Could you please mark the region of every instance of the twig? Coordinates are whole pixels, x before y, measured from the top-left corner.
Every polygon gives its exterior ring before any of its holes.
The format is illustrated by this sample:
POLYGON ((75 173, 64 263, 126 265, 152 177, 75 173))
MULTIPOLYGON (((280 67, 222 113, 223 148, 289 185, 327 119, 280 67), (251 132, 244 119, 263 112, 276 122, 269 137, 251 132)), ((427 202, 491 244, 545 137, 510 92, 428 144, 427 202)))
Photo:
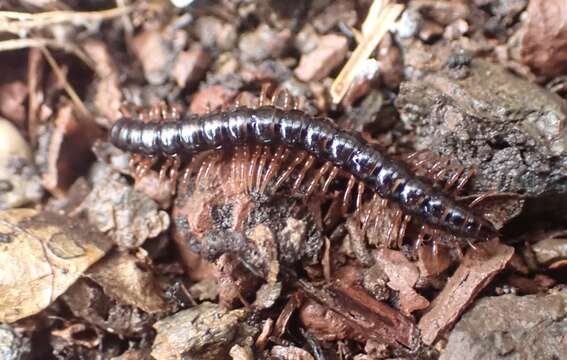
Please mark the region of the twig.
POLYGON ((51 54, 47 48, 43 47, 42 46, 41 50, 46 59, 54 72, 58 79, 62 83, 65 90, 71 99, 78 110, 86 117, 92 118, 91 114, 73 88, 68 82, 65 75, 51 54))
POLYGON ((330 90, 332 101, 336 104, 340 102, 347 92, 357 73, 360 66, 368 59, 383 37, 395 22, 404 9, 404 6, 400 4, 388 4, 381 9, 381 0, 376 0, 370 10, 368 16, 363 25, 363 36, 361 41, 335 80, 330 90))
POLYGON ((31 38, 25 39, 13 39, 0 41, 0 52, 29 48, 45 48, 49 47, 65 51, 71 53, 79 58, 88 66, 95 71, 95 67, 90 59, 81 49, 74 45, 51 39, 45 38, 31 38))
POLYGON ((75 25, 81 25, 89 23, 98 22, 127 14, 136 8, 133 5, 126 7, 119 7, 107 10, 87 12, 63 11, 55 11, 39 13, 30 13, 7 11, 0 11, 0 32, 7 32, 20 35, 33 29, 41 28, 58 24, 69 23, 75 25))

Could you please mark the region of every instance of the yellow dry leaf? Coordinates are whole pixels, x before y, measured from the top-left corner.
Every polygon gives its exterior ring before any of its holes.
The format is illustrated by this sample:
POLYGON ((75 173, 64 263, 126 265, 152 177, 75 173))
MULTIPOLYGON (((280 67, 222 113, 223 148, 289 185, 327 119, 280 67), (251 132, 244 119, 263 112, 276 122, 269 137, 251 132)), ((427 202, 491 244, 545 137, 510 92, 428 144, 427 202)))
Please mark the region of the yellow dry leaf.
POLYGON ((4 322, 9 323, 37 313, 44 309, 76 281, 87 268, 101 258, 112 246, 111 241, 86 224, 79 220, 52 213, 41 213, 33 209, 13 209, 0 212, 0 323, 4 322))

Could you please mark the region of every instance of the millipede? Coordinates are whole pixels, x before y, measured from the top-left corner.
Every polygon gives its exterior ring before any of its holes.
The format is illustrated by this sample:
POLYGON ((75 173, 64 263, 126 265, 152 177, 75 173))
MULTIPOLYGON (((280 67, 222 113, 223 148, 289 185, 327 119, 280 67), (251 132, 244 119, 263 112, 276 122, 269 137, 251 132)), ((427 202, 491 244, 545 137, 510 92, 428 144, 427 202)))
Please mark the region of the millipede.
MULTIPOLYGON (((152 159, 165 158, 170 167, 179 167, 179 156, 191 157, 206 151, 236 149, 252 145, 276 147, 272 163, 259 182, 262 189, 280 170, 280 176, 274 181, 276 189, 302 163, 303 168, 295 173, 294 190, 304 181, 307 170, 317 161, 323 165, 308 184, 306 194, 311 194, 318 185, 325 192, 338 174, 345 174, 348 179, 344 199, 345 206, 355 188, 358 192, 355 207, 360 208, 363 194, 368 192, 384 203, 396 203, 404 217, 404 224, 414 217, 433 231, 441 231, 472 244, 498 236, 498 232, 492 223, 474 210, 472 204, 466 205, 459 203, 455 195, 446 190, 449 186, 441 188, 419 176, 404 162, 386 154, 365 141, 359 136, 341 128, 328 118, 312 116, 290 105, 290 94, 284 91, 284 107, 275 106, 281 93, 273 95, 272 100, 267 101, 264 90, 256 107, 247 107, 236 103, 232 109, 210 112, 201 116, 175 113, 162 116, 161 121, 143 121, 133 116, 125 116, 115 122, 110 131, 110 140, 113 145, 125 151, 152 159), (285 159, 290 160, 286 169, 278 169, 285 159)), ((254 158, 256 162, 266 162, 267 153, 260 150, 259 155, 254 158)), ((459 178, 454 175, 448 183, 453 186, 459 178)))

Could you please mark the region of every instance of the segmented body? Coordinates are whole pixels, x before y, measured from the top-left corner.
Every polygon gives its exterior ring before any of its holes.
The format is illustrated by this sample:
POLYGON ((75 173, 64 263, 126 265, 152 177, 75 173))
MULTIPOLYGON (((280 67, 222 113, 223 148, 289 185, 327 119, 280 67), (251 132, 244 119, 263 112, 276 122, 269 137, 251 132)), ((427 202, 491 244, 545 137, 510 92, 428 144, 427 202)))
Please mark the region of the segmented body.
POLYGON ((193 154, 197 152, 249 144, 280 144, 288 147, 307 151, 323 162, 329 162, 349 173, 382 198, 398 203, 405 213, 416 217, 433 228, 440 229, 456 236, 479 240, 496 236, 496 231, 491 223, 468 208, 457 203, 453 198, 412 174, 404 164, 389 157, 359 138, 339 128, 327 119, 314 117, 298 110, 285 111, 273 106, 262 106, 255 109, 243 107, 228 111, 210 113, 199 117, 195 116, 158 123, 145 123, 131 119, 121 119, 114 124, 110 137, 114 145, 129 152, 147 155, 173 155, 181 153, 193 154))

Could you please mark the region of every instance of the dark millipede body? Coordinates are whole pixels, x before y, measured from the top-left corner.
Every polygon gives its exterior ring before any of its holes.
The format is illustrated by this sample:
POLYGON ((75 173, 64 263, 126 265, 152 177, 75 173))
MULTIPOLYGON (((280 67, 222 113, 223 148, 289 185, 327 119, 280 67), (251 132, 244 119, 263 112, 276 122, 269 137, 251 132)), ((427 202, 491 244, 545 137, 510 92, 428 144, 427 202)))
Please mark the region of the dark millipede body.
POLYGON ((229 111, 210 113, 200 117, 194 116, 175 121, 144 123, 136 120, 123 118, 115 123, 111 131, 111 142, 117 147, 130 152, 148 155, 171 155, 181 153, 191 154, 197 152, 253 143, 260 144, 281 144, 288 147, 307 151, 322 161, 329 162, 351 174, 372 191, 384 198, 398 203, 406 214, 412 215, 434 228, 446 231, 452 235, 480 240, 495 237, 497 232, 491 223, 468 208, 457 203, 453 198, 420 179, 409 171, 405 164, 388 157, 359 138, 339 128, 327 119, 313 117, 299 110, 284 111, 273 106, 262 106, 256 109, 242 107, 229 111))

